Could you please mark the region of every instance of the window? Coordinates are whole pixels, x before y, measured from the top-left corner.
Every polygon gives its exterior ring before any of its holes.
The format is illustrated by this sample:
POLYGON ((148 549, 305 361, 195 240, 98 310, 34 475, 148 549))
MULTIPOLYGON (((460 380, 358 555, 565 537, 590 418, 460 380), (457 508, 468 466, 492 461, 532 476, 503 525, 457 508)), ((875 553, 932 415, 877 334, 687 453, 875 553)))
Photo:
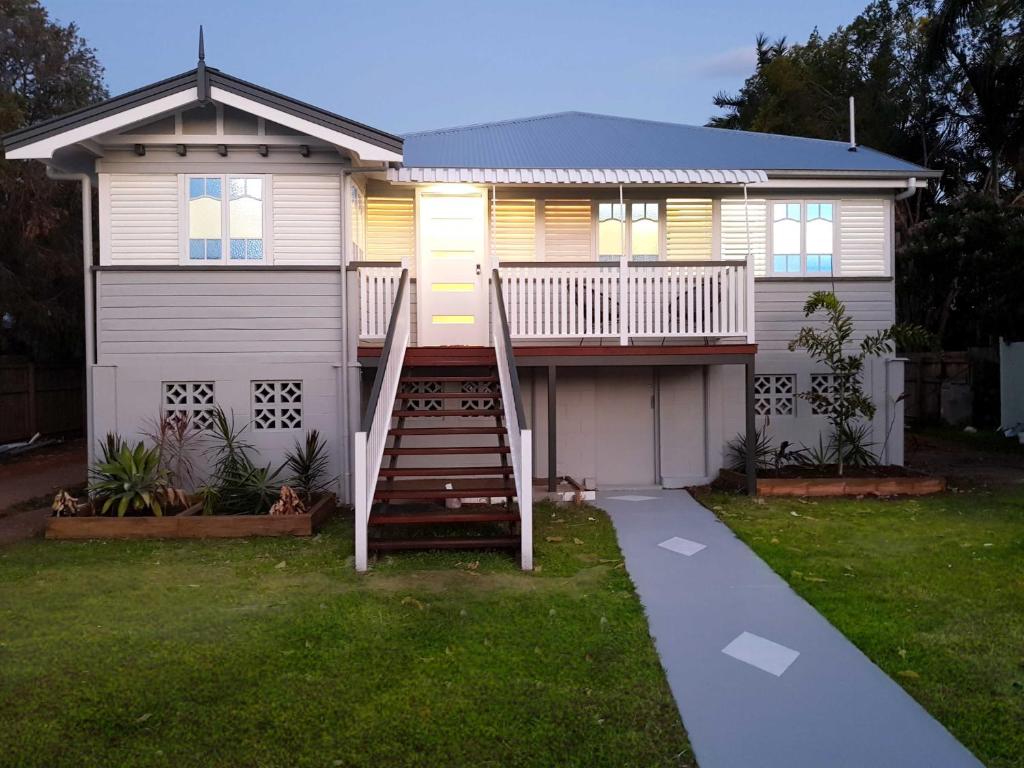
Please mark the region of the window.
POLYGON ((772 374, 770 375, 756 375, 754 381, 754 406, 755 414, 761 416, 768 416, 777 415, 790 416, 795 415, 796 405, 796 376, 791 374, 772 374))
POLYGON ((648 261, 656 261, 660 254, 660 203, 633 202, 624 204, 616 203, 597 203, 598 257, 599 261, 618 261, 623 253, 623 232, 629 247, 626 256, 629 260, 648 261), (625 218, 625 208, 629 209, 629 218, 625 218))
POLYGON ((302 427, 302 381, 252 381, 252 409, 254 429, 258 431, 288 429, 298 429, 302 427))
POLYGON ((356 185, 352 183, 351 190, 350 218, 352 234, 352 260, 361 261, 365 258, 366 246, 366 211, 365 198, 362 192, 356 185))
POLYGON ((823 415, 827 414, 835 394, 836 386, 836 377, 832 374, 810 374, 810 392, 813 397, 811 401, 811 414, 816 415, 823 415))
POLYGON ((264 235, 264 220, 265 214, 264 197, 265 181, 263 177, 221 176, 193 176, 187 178, 188 259, 189 263, 220 262, 251 262, 265 260, 264 235))
POLYGON ((827 275, 832 273, 834 249, 834 204, 829 202, 773 202, 772 207, 771 266, 773 274, 813 275, 827 275))
POLYGON ((193 424, 200 429, 206 429, 210 427, 213 412, 216 406, 213 382, 163 382, 163 396, 162 409, 165 416, 177 416, 190 418, 193 424))

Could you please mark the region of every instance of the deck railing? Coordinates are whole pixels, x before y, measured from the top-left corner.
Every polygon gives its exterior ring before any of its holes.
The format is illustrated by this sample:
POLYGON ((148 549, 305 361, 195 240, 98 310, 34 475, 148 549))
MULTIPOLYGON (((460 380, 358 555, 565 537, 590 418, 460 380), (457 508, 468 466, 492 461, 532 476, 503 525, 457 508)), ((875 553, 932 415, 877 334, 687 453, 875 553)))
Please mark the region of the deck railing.
POLYGON ((521 569, 533 570, 533 556, 532 496, 533 492, 532 434, 527 425, 509 331, 508 320, 502 294, 502 279, 497 269, 492 273, 491 290, 491 305, 492 311, 491 332, 496 359, 503 411, 512 463, 520 521, 521 555, 521 569))
POLYGON ((360 320, 360 338, 364 340, 379 340, 384 339, 388 331, 391 315, 400 281, 407 270, 399 266, 382 266, 378 267, 360 267, 358 271, 359 306, 360 320))
POLYGON ((744 261, 631 264, 624 268, 607 264, 561 266, 556 264, 536 264, 502 268, 503 295, 508 313, 511 339, 532 340, 567 338, 619 338, 624 345, 631 339, 663 337, 667 338, 752 337, 750 304, 752 293, 749 268, 744 261))
POLYGON ((409 277, 407 269, 402 268, 390 312, 383 349, 360 430, 354 436, 355 555, 357 571, 365 571, 368 563, 368 524, 397 392, 411 330, 409 277))

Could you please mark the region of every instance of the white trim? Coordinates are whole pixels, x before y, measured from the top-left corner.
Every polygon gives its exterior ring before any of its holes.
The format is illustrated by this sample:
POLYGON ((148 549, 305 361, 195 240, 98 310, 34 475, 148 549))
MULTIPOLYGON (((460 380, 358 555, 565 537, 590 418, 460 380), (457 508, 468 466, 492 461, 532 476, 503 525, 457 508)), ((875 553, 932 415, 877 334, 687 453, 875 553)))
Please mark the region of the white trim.
MULTIPOLYGON (((413 168, 387 169, 387 179, 392 182, 429 183, 512 184, 576 184, 580 185, 611 184, 677 185, 682 184, 737 184, 766 182, 768 177, 764 170, 741 170, 693 169, 685 170, 663 169, 547 169, 525 168, 513 169, 491 168, 413 168)), ((906 181, 901 181, 898 186, 905 188, 906 181)))
POLYGON ((215 86, 211 90, 210 96, 215 101, 228 105, 301 132, 310 136, 321 139, 331 144, 354 152, 361 160, 387 162, 401 162, 402 155, 340 132, 328 128, 244 97, 215 86))
POLYGON ((22 159, 37 159, 44 160, 52 158, 54 152, 62 148, 118 129, 191 103, 197 100, 196 89, 190 88, 185 90, 83 125, 6 152, 7 160, 22 159))
POLYGON ((104 173, 97 173, 98 201, 99 247, 99 264, 104 266, 112 264, 111 247, 111 225, 110 202, 110 174, 104 173))

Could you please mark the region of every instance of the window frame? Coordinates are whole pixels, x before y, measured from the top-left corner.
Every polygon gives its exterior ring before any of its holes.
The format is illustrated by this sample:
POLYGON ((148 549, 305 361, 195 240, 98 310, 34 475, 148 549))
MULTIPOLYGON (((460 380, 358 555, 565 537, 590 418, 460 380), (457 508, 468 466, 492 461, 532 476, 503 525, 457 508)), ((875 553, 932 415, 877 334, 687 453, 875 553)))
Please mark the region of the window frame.
MULTIPOLYGON (((623 248, 627 262, 633 261, 632 244, 632 205, 658 205, 658 218, 657 222, 658 230, 658 252, 653 262, 666 261, 666 199, 648 198, 624 198, 622 202, 624 206, 625 227, 623 248)), ((607 204, 618 205, 620 201, 616 199, 594 199, 592 203, 591 223, 592 223, 593 260, 605 264, 618 264, 619 258, 602 260, 600 250, 600 220, 599 215, 600 205, 607 204)))
POLYGON ((829 197, 806 197, 802 198, 767 198, 767 234, 766 249, 767 275, 780 278, 833 277, 838 275, 839 253, 839 232, 840 200, 829 197), (774 206, 780 204, 784 205, 795 204, 800 206, 800 218, 799 222, 800 234, 800 272, 775 271, 774 231, 775 227, 774 206), (832 206, 832 239, 831 268, 828 272, 820 271, 808 272, 807 267, 807 206, 827 204, 832 206))
POLYGON ((229 266, 234 267, 273 265, 272 210, 272 175, 263 173, 227 172, 204 173, 200 172, 191 172, 179 175, 180 261, 182 265, 202 267, 208 266, 217 267, 229 266), (262 181, 262 206, 263 256, 260 260, 250 259, 231 260, 230 255, 230 243, 231 239, 229 207, 230 197, 230 180, 239 179, 258 179, 262 181), (192 179, 208 179, 217 177, 221 182, 222 193, 220 202, 221 212, 221 257, 217 259, 190 260, 190 221, 189 217, 190 185, 192 179))

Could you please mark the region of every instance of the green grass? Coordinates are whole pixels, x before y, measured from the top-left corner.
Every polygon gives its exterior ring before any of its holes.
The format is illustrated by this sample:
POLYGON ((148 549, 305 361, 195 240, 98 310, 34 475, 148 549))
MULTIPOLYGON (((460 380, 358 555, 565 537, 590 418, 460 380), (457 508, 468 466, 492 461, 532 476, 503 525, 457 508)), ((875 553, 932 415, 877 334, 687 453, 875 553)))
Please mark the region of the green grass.
POLYGON ((994 493, 947 494, 910 500, 839 499, 821 500, 776 499, 763 502, 716 493, 703 499, 710 508, 818 610, 924 706, 990 768, 1024 766, 1024 491, 1010 490, 994 493))
POLYGON ((0 550, 0 764, 15 766, 247 766, 693 766, 693 758, 607 516, 593 508, 557 509, 541 504, 537 509, 537 572, 524 575, 507 555, 472 553, 402 555, 387 559, 363 577, 352 572, 351 523, 337 520, 315 539, 186 542, 27 542, 0 550))

